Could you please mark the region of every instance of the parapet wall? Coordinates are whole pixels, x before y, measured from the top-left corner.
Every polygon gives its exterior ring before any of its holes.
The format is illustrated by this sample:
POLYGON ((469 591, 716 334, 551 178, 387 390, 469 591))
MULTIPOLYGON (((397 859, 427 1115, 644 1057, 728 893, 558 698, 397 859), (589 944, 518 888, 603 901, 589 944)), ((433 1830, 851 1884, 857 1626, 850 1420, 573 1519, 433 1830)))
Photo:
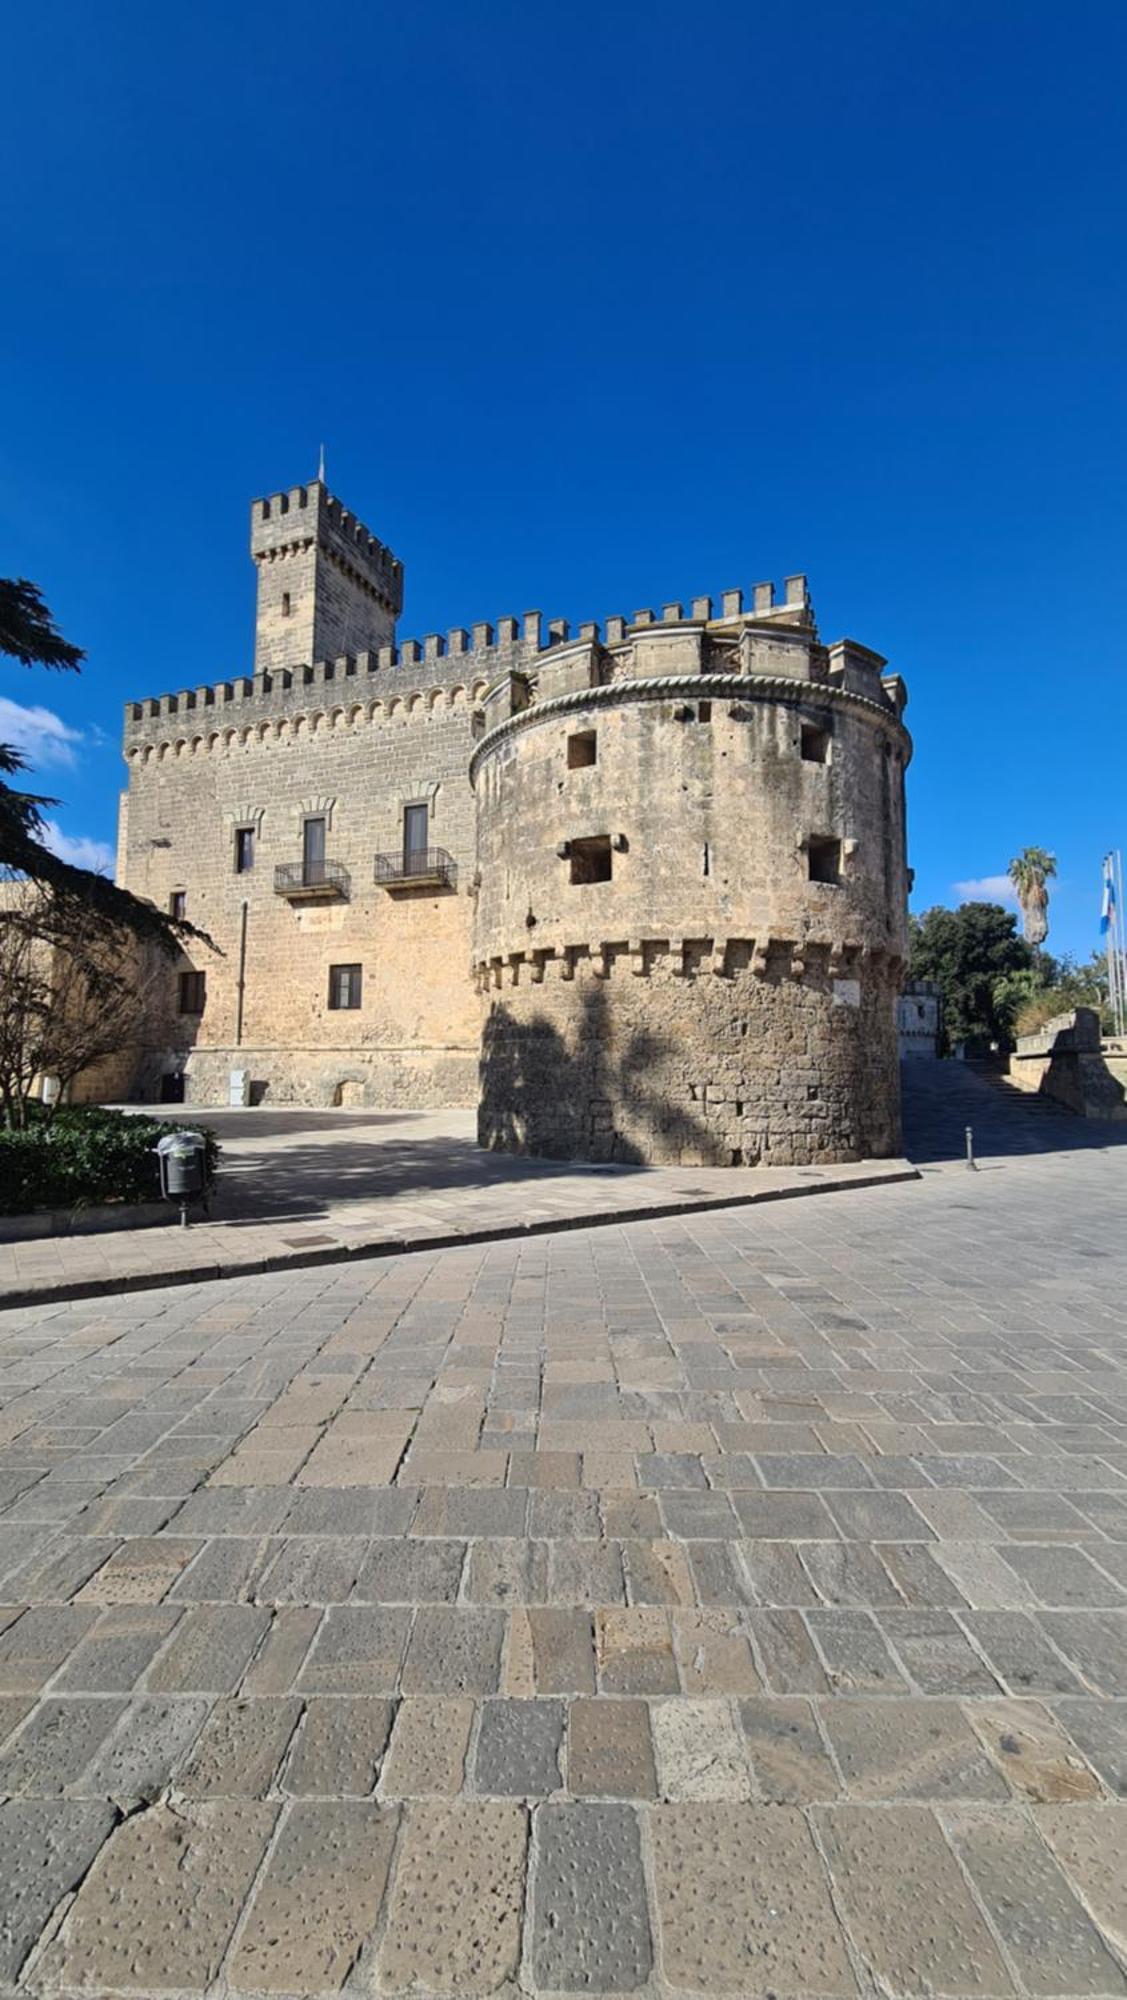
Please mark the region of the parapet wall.
MULTIPOLYGON (((895 706, 894 681, 881 681, 882 658, 853 646, 819 647, 804 577, 787 578, 783 603, 775 605, 773 584, 755 585, 749 610, 741 590, 724 592, 717 615, 712 598, 694 598, 688 618, 680 602, 599 622, 581 623, 574 639, 569 620, 544 621, 538 610, 384 645, 376 650, 215 681, 125 703, 124 749, 167 741, 197 731, 206 712, 238 711, 238 727, 306 709, 312 699, 344 703, 438 694, 457 686, 475 684, 479 695, 500 682, 511 705, 513 685, 548 696, 573 685, 594 685, 649 671, 759 671, 783 659, 792 677, 824 680, 829 685, 850 686, 889 706, 895 706)), ((254 503, 255 513, 287 501, 286 511, 256 520, 255 534, 277 535, 279 548, 301 512, 300 494, 315 495, 316 484, 254 503)), ((382 549, 358 522, 356 533, 382 549)), ((322 493, 320 506, 338 504, 322 493)))
POLYGON ((1020 1037, 1008 1065, 1008 1080, 1020 1090, 1050 1097, 1067 1109, 1086 1118, 1116 1122, 1127 1119, 1127 1096, 1115 1066, 1110 1066, 1101 1047, 1099 1016, 1094 1009, 1082 1007, 1049 1020, 1038 1032, 1020 1037))

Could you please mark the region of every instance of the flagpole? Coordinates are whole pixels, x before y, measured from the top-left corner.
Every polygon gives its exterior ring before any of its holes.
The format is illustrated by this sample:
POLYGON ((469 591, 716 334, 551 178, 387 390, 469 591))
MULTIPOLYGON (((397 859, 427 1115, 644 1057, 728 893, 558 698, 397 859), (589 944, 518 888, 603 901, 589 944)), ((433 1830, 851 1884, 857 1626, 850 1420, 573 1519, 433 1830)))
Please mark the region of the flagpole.
POLYGON ((1120 1007, 1120 1021, 1118 1031, 1121 1037, 1127 1030, 1127 955, 1124 950, 1123 933, 1123 921, 1124 915, 1122 857, 1121 850, 1115 850, 1115 862, 1117 881, 1116 914, 1116 934, 1120 1007))
POLYGON ((1113 1032, 1119 1034, 1119 1012, 1117 982, 1117 969, 1114 951, 1113 921, 1114 917, 1114 898, 1111 886, 1110 855, 1106 852, 1101 864, 1101 927, 1105 940, 1105 951, 1113 1032))
POLYGON ((1107 938, 1106 944, 1109 985, 1109 997, 1115 1035, 1120 1038, 1127 1030, 1124 1005, 1124 962, 1120 939, 1119 886, 1117 874, 1121 877, 1121 856, 1109 851, 1103 859, 1103 900, 1106 912, 1107 938))

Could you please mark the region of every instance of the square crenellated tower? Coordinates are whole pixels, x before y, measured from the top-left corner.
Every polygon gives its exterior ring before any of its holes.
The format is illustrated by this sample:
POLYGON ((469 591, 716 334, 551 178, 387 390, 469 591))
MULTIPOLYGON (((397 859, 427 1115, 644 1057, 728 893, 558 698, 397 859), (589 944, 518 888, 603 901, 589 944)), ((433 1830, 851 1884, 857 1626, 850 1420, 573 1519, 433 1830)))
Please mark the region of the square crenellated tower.
POLYGON ((394 642, 396 620, 402 606, 402 563, 332 496, 320 479, 251 503, 251 552, 258 569, 255 657, 255 672, 278 670, 378 649, 394 642))

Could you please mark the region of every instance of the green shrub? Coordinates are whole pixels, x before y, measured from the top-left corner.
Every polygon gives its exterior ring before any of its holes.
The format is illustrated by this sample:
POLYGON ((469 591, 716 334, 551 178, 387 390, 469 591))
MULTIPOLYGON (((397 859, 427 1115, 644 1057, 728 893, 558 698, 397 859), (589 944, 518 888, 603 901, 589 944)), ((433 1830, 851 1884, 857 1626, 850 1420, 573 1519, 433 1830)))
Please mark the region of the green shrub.
MULTIPOLYGON (((39 1114, 24 1131, 0 1129, 0 1214, 20 1214, 39 1209, 62 1209, 116 1201, 136 1203, 160 1198, 159 1164, 154 1149, 160 1137, 183 1128, 176 1123, 94 1107, 61 1107, 49 1123, 39 1114)), ((214 1134, 204 1129, 206 1178, 214 1176, 220 1148, 214 1134)))

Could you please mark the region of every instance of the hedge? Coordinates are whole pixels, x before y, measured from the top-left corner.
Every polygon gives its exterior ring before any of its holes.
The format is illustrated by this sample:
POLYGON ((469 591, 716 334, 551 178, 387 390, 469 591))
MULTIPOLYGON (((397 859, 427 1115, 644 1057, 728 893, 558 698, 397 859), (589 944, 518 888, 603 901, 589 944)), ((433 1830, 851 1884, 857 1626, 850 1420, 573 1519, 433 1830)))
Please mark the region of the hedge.
MULTIPOLYGON (((0 1129, 0 1214, 21 1214, 40 1209, 63 1209, 117 1201, 135 1204, 160 1198, 159 1165, 154 1149, 161 1136, 183 1129, 180 1124, 96 1107, 60 1107, 49 1124, 40 1115, 24 1130, 0 1129)), ((205 1163, 208 1177, 214 1174, 220 1148, 213 1132, 202 1130, 206 1144, 205 1163)))

